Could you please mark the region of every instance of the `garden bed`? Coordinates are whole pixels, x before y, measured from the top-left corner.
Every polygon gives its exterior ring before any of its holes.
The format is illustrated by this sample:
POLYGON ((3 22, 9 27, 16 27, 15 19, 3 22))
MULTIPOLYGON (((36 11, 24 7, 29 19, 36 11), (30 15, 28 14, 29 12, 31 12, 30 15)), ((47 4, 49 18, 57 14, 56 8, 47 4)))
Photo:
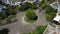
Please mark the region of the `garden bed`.
POLYGON ((47 26, 39 26, 36 28, 37 29, 33 31, 28 33, 29 34, 43 34, 43 33, 45 30, 47 26))

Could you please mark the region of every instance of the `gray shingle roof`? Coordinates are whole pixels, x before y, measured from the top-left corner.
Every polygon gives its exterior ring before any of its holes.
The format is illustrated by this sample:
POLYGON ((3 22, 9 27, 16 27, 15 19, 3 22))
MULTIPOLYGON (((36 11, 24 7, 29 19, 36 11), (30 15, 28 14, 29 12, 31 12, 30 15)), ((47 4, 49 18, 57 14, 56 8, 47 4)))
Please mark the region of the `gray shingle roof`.
POLYGON ((60 2, 60 0, 57 1, 60 2))
POLYGON ((60 6, 60 0, 57 0, 57 1, 60 6))
POLYGON ((22 1, 20 0, 8 0, 11 1, 22 1))

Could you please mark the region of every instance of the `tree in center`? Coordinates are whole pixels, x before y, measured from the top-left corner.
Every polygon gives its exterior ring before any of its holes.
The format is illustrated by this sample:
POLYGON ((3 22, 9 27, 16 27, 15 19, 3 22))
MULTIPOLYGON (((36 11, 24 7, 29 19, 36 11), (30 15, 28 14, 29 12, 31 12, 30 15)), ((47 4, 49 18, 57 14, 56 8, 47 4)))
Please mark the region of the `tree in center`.
POLYGON ((37 18, 36 14, 35 13, 32 9, 28 9, 26 15, 27 18, 31 20, 36 20, 37 18))

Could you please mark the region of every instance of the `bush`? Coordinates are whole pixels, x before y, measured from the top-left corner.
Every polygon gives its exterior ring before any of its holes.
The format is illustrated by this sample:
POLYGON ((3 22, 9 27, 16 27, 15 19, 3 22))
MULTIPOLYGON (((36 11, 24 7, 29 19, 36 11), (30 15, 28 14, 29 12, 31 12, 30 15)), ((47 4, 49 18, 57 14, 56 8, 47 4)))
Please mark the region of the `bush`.
POLYGON ((48 2, 45 0, 43 0, 39 2, 39 8, 45 9, 47 5, 48 2))
POLYGON ((35 7, 35 5, 31 3, 27 2, 26 3, 20 6, 20 9, 21 11, 26 10, 29 8, 30 8, 34 9, 35 7))
POLYGON ((15 10, 16 9, 12 6, 7 6, 7 9, 5 10, 6 16, 7 17, 10 15, 16 15, 15 10))
POLYGON ((53 18, 56 16, 57 10, 53 9, 53 8, 49 6, 45 9, 46 11, 46 17, 48 21, 53 21, 53 18))
POLYGON ((0 17, 1 19, 5 19, 6 18, 6 14, 4 12, 0 12, 0 17))
POLYGON ((11 15, 9 16, 8 16, 7 20, 10 24, 13 17, 14 19, 15 17, 15 15, 11 15))
POLYGON ((35 15, 35 11, 34 13, 32 9, 28 9, 26 15, 27 18, 28 16, 28 19, 32 20, 36 20, 37 18, 36 13, 35 15))
POLYGON ((44 2, 44 1, 43 0, 39 2, 39 6, 40 6, 45 3, 44 2))
POLYGON ((43 4, 39 7, 44 8, 45 8, 46 4, 43 4))
POLYGON ((0 19, 4 19, 8 17, 10 15, 16 15, 17 12, 16 13, 15 10, 16 8, 16 12, 17 11, 20 9, 18 7, 12 6, 7 5, 7 9, 2 9, 5 11, 0 12, 0 19))
POLYGON ((19 11, 20 6, 19 8, 18 6, 14 9, 17 11, 19 11))
POLYGON ((0 17, 0 21, 2 18, 3 17, 0 17))

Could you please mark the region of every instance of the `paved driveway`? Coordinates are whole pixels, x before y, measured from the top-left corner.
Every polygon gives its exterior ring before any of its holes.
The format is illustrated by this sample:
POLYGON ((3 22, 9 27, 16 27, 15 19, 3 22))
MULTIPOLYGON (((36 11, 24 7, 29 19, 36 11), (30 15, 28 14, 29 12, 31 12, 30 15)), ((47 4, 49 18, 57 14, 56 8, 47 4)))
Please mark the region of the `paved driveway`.
POLYGON ((35 10, 35 11, 38 16, 38 20, 34 23, 28 23, 23 20, 24 15, 25 17, 25 12, 21 12, 17 14, 17 20, 18 18, 17 22, 13 23, 3 26, 0 27, 0 29, 7 28, 10 30, 9 34, 16 34, 22 32, 26 33, 35 29, 36 26, 41 25, 48 25, 48 23, 45 18, 45 12, 44 11, 39 13, 38 10, 35 10))

